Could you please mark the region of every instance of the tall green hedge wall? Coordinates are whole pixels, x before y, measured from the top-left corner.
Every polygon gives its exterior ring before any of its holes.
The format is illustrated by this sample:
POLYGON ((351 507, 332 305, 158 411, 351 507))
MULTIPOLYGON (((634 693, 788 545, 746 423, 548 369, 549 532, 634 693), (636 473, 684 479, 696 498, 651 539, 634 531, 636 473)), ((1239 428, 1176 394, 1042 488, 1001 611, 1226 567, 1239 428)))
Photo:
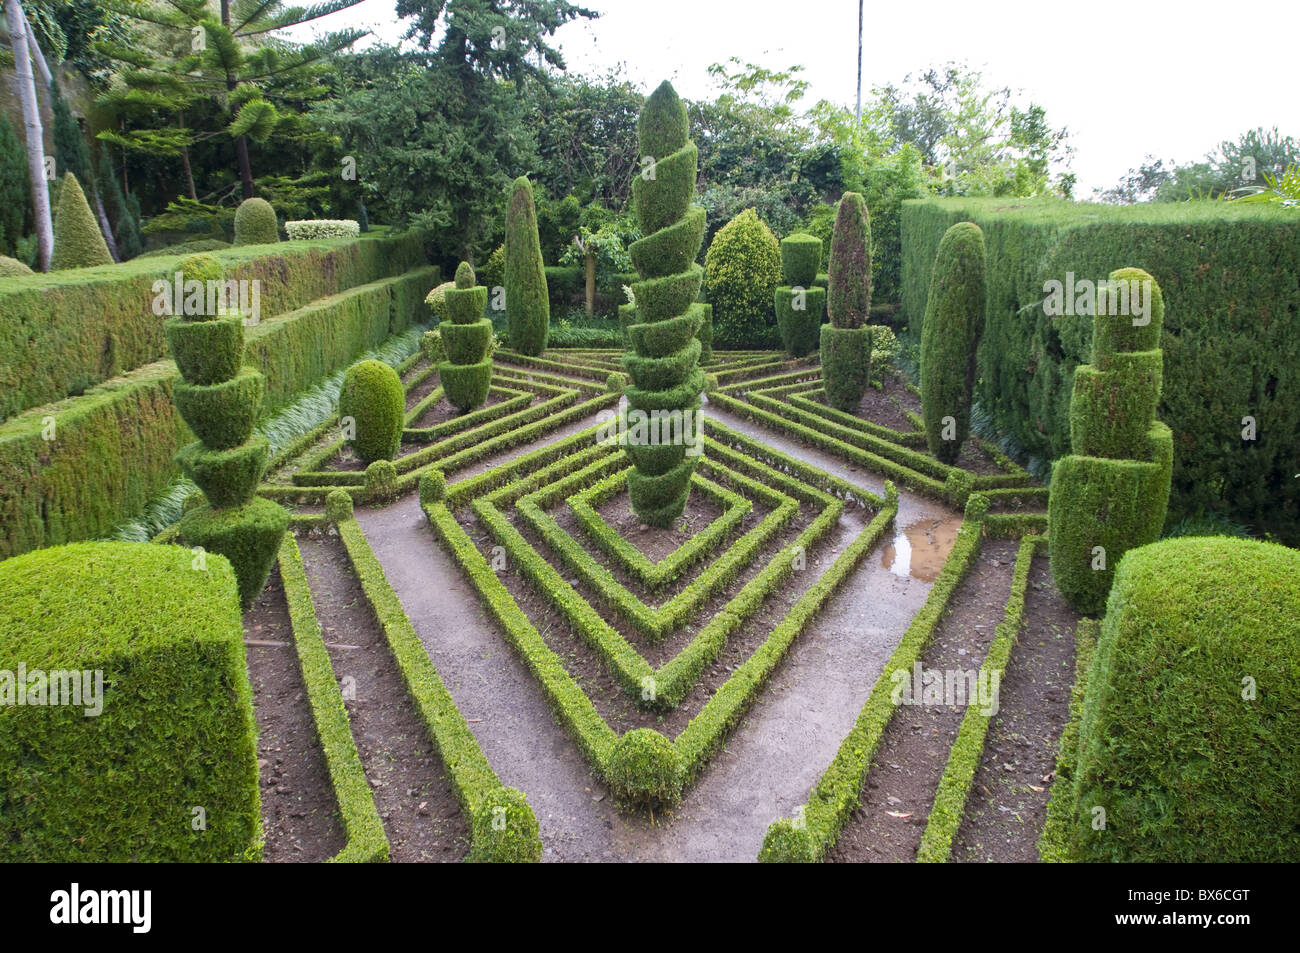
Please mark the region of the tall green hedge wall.
POLYGON ((913 333, 919 332, 936 249, 945 230, 957 221, 972 220, 984 230, 988 257, 986 326, 980 349, 976 401, 1029 453, 1049 460, 1070 452, 1069 412, 1075 366, 1091 361, 1091 318, 1043 314, 1044 284, 1049 278, 1099 281, 1119 266, 1136 266, 1154 275, 1165 295, 1164 388, 1157 415, 1174 431, 1174 465, 1169 520, 1209 510, 1272 532, 1291 544, 1300 537, 1300 347, 1300 216, 1290 210, 1212 202, 1116 207, 1043 200, 941 199, 905 202, 903 214, 903 311, 913 333), (1255 417, 1257 440, 1242 440, 1243 416, 1255 417))
MULTIPOLYGON (((143 259, 111 266, 6 279, 0 285, 0 421, 38 405, 83 393, 87 388, 165 357, 168 353, 163 331, 164 318, 153 314, 153 282, 174 275, 181 255, 143 259)), ((376 231, 355 239, 285 243, 275 251, 234 249, 210 252, 224 264, 227 279, 260 281, 260 311, 263 320, 303 307, 312 302, 376 280, 400 275, 425 263, 421 237, 416 232, 395 236, 376 231)))
MULTIPOLYGON (((85 395, 31 410, 0 425, 0 559, 45 546, 100 537, 123 519, 141 511, 176 473, 171 457, 178 448, 193 439, 173 407, 172 386, 178 375, 174 363, 161 360, 89 390, 85 395)), ((426 266, 398 277, 356 287, 246 329, 245 362, 260 369, 267 377, 266 413, 285 405, 299 391, 352 362, 357 355, 425 318, 424 297, 438 281, 438 269, 426 266)))

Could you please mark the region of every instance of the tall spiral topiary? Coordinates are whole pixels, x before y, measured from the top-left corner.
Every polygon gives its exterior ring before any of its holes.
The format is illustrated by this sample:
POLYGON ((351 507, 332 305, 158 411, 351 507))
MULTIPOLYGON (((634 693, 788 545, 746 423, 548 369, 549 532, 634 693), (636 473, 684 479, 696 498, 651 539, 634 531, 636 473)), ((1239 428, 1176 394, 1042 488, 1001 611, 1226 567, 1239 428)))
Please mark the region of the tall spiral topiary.
MULTIPOLYGON (((244 349, 243 315, 208 312, 171 317, 164 325, 164 332, 181 377, 172 390, 178 412, 199 439, 181 448, 174 458, 183 472, 203 491, 207 504, 188 510, 178 524, 179 536, 189 545, 226 556, 234 569, 243 605, 249 606, 265 584, 289 520, 288 512, 272 501, 254 497, 270 452, 267 438, 253 431, 265 397, 265 378, 259 371, 241 365, 244 349)), ((186 281, 220 279, 219 263, 209 256, 191 256, 178 265, 186 281)))
POLYGON ((920 358, 922 412, 929 451, 941 462, 954 464, 969 432, 971 402, 976 374, 976 349, 983 330, 986 302, 985 280, 986 256, 982 230, 970 221, 954 224, 942 237, 935 260, 922 330, 920 358))
POLYGON ((462 412, 479 407, 486 401, 492 377, 492 360, 490 354, 493 332, 491 321, 484 316, 488 295, 488 287, 475 285, 475 272, 469 262, 462 262, 457 269, 454 286, 444 291, 443 302, 448 318, 440 323, 439 330, 446 359, 439 364, 439 376, 446 398, 462 412))
POLYGON ((549 330, 549 296, 538 232, 537 219, 531 184, 525 176, 515 180, 507 212, 504 282, 508 330, 511 347, 525 354, 537 356, 546 348, 549 330))
POLYGON ((63 270, 113 264, 113 260, 83 191, 75 175, 70 172, 63 176, 54 217, 53 248, 50 263, 50 270, 63 270))
POLYGON ((1162 390, 1163 356, 1159 345, 1163 319, 1163 295, 1153 278, 1142 269, 1126 268, 1111 273, 1109 282, 1098 287, 1092 345, 1092 364, 1076 367, 1070 409, 1072 453, 1054 463, 1049 500, 1049 561, 1059 591, 1077 611, 1094 614, 1103 610, 1117 564, 1124 552, 1157 540, 1163 528, 1171 484, 1173 446, 1171 430, 1154 417, 1162 390), (1146 314, 1133 314, 1134 294, 1145 290, 1146 314))
POLYGON ((827 400, 834 407, 847 413, 856 410, 870 380, 871 332, 867 324, 870 312, 871 288, 871 234, 869 214, 862 194, 846 191, 840 201, 833 230, 828 271, 827 310, 830 321, 820 331, 820 355, 827 400))
POLYGON ((234 221, 234 244, 238 246, 275 243, 279 241, 278 225, 274 209, 270 203, 260 198, 250 198, 243 201, 236 210, 234 221))
POLYGON ((703 278, 703 269, 695 262, 704 238, 706 209, 690 204, 695 193, 698 151, 689 138, 687 111, 671 85, 665 81, 648 98, 638 120, 638 140, 643 169, 632 182, 634 200, 643 236, 628 249, 641 280, 632 285, 638 322, 627 327, 633 350, 622 357, 632 382, 627 388, 629 437, 637 435, 637 420, 657 419, 660 425, 640 428, 646 439, 628 442, 627 452, 635 467, 628 482, 633 512, 646 524, 664 528, 683 513, 689 495, 691 478, 700 456, 689 456, 682 432, 696 425, 706 375, 699 365, 702 344, 696 335, 704 319, 704 306, 695 303, 703 278), (679 420, 676 433, 663 423, 675 417, 679 420))
POLYGON ((819 347, 819 335, 826 304, 826 290, 814 285, 821 262, 822 241, 814 236, 797 232, 781 240, 780 247, 782 272, 785 284, 777 287, 774 297, 775 312, 784 349, 794 357, 802 357, 819 347))

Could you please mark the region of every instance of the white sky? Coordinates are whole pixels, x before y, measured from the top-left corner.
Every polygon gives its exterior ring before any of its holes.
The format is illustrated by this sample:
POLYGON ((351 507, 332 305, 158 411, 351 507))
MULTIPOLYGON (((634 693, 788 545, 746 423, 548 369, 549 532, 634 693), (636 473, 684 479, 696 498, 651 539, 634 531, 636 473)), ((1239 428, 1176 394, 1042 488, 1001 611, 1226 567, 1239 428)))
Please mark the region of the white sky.
MULTIPOLYGON (((1279 126, 1283 134, 1299 136, 1294 70, 1300 1, 1264 0, 1238 7, 1178 0, 1099 0, 1067 4, 1051 0, 918 0, 884 3, 866 0, 863 91, 953 58, 984 72, 987 84, 1017 89, 1046 109, 1050 124, 1069 128, 1081 199, 1095 187, 1109 187, 1148 153, 1182 162, 1199 160, 1219 142, 1258 126, 1279 126)), ((847 0, 577 0, 603 14, 597 21, 569 23, 555 35, 571 71, 595 74, 622 62, 630 79, 649 90, 666 77, 688 98, 708 97, 713 91, 706 66, 733 56, 777 70, 801 63, 811 87, 804 101, 806 107, 823 98, 852 106, 855 97, 857 1, 847 0)), ((319 23, 332 30, 351 24, 368 28, 387 41, 398 41, 405 27, 394 16, 394 0, 368 0, 319 23)))

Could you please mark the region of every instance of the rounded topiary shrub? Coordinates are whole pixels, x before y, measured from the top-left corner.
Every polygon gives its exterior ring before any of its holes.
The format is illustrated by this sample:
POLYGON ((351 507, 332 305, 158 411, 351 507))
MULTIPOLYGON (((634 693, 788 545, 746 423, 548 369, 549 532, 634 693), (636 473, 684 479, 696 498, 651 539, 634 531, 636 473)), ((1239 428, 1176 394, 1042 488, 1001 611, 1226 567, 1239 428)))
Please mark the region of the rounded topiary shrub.
POLYGON ((279 241, 279 235, 276 214, 271 204, 264 199, 254 197, 244 200, 237 209, 234 219, 234 244, 237 246, 275 243, 279 241))
POLYGON ((1119 564, 1089 674, 1079 721, 1072 801, 1065 834, 1073 859, 1112 862, 1284 862, 1300 858, 1300 575, 1300 553, 1276 544, 1222 537, 1175 538, 1130 550, 1119 564), (1098 808, 1104 809, 1104 829, 1097 828, 1098 808))
POLYGON ((373 499, 388 500, 396 497, 398 490, 397 485, 398 475, 394 464, 388 460, 378 460, 373 462, 366 468, 365 475, 364 489, 367 495, 373 499))
POLYGON ((436 503, 444 499, 446 488, 446 479, 442 471, 432 470, 421 475, 418 485, 419 499, 422 504, 436 503))
POLYGON ((429 305, 434 320, 440 322, 447 319, 447 313, 444 295, 447 290, 455 287, 455 282, 445 282, 434 287, 425 298, 425 302, 429 305))
POLYGON ((54 215, 53 246, 50 262, 50 271, 91 267, 114 264, 99 227, 76 176, 70 172, 63 176, 54 215))
POLYGON ((325 506, 325 517, 331 522, 337 524, 351 518, 354 513, 354 505, 351 495, 345 488, 332 489, 326 497, 325 506))
POLYGON ((187 546, 200 546, 208 552, 220 554, 229 561, 237 576, 240 602, 248 607, 265 586, 290 520, 289 512, 269 499, 255 498, 241 505, 215 508, 212 503, 190 510, 178 523, 179 536, 187 546))
POLYGON ((523 792, 516 789, 503 787, 484 799, 475 809, 472 820, 472 847, 467 859, 472 862, 515 863, 535 863, 541 860, 542 846, 538 822, 523 792))
POLYGON ((715 233, 705 257, 705 292, 713 310, 713 342, 725 348, 769 347, 777 338, 772 302, 775 290, 782 280, 780 244, 771 230, 752 209, 745 209, 715 233))
POLYGON ((205 447, 201 440, 187 444, 176 453, 175 459, 182 472, 200 487, 208 501, 215 506, 239 506, 252 499, 269 458, 269 440, 261 434, 253 434, 248 440, 238 446, 222 450, 205 447))
POLYGON ((784 283, 789 286, 809 288, 814 286, 820 267, 823 249, 821 239, 805 233, 793 233, 780 241, 780 250, 784 283))
MULTIPOLYGON (((25 704, 16 704, 17 681, 0 676, 0 798, 0 862, 188 862, 256 860, 261 831, 256 734, 235 576, 226 560, 211 553, 198 563, 193 552, 176 546, 110 542, 51 547, 0 561, 0 658, 5 668, 26 665, 25 704), (47 675, 44 701, 51 702, 52 672, 76 673, 81 704, 31 704, 34 672, 47 675), (194 829, 195 807, 202 807, 206 830, 194 829)), ((72 685, 59 678, 59 700, 72 685)))
POLYGON ((0 277, 17 277, 36 274, 33 270, 21 261, 4 255, 0 255, 0 277))
POLYGON ((639 727, 624 734, 616 744, 608 766, 608 779, 620 801, 635 806, 673 806, 679 803, 684 782, 682 765, 672 742, 657 730, 639 727))
POLYGON ((365 360, 351 366, 345 374, 339 397, 339 417, 353 452, 364 462, 393 459, 400 446, 405 410, 405 395, 398 373, 389 365, 377 360, 365 360))

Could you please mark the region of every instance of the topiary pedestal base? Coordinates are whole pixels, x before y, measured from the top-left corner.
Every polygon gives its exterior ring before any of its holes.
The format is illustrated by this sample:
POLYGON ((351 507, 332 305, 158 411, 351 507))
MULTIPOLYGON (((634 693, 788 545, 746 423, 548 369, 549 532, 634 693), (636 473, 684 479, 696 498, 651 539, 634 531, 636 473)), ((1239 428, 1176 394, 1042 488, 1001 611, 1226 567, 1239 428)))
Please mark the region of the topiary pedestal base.
POLYGON ((774 300, 776 317, 784 349, 793 357, 802 357, 813 352, 819 345, 819 336, 825 309, 825 290, 816 287, 806 288, 797 293, 791 286, 777 287, 774 300))
POLYGON ((839 328, 826 324, 820 331, 820 354, 823 377, 827 399, 831 406, 846 413, 853 413, 857 408, 870 381, 871 332, 869 327, 851 328, 839 328))
POLYGON ((269 500, 257 498, 241 506, 216 510, 210 505, 199 506, 184 515, 178 525, 179 535, 186 545, 199 547, 226 557, 233 567, 237 579, 241 603, 246 609, 265 585, 282 539, 290 521, 290 514, 284 508, 269 500))

